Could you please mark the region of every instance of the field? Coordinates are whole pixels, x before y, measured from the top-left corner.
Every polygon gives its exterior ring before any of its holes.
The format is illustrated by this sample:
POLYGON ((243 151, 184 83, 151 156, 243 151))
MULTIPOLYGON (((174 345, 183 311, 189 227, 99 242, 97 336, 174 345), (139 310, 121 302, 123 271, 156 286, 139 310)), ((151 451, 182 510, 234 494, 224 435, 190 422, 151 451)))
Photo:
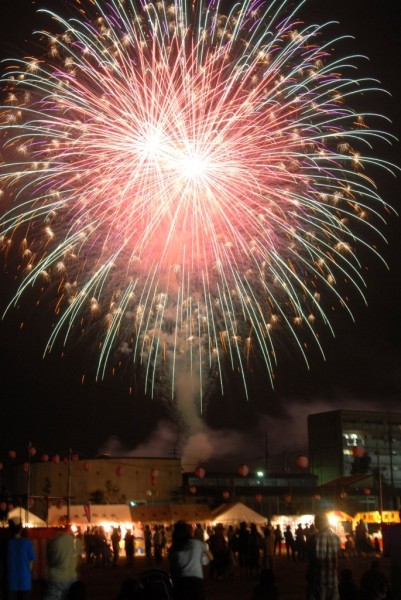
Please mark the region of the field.
MULTIPOLYGON (((130 577, 138 578, 140 573, 156 565, 148 563, 144 557, 136 557, 134 565, 125 565, 125 559, 120 558, 118 565, 97 566, 83 564, 81 569, 80 578, 86 585, 88 595, 86 600, 111 600, 115 599, 123 581, 130 577)), ((307 562, 288 562, 285 555, 277 558, 275 571, 280 600, 305 600, 305 575, 307 562)), ((206 600, 222 600, 235 598, 239 600, 247 600, 251 598, 252 591, 258 580, 258 576, 240 575, 233 573, 230 577, 220 580, 210 578, 206 571, 206 600)), ((339 571, 346 568, 352 570, 355 582, 358 586, 362 574, 369 568, 373 557, 359 557, 357 558, 342 558, 339 562, 339 571)), ((43 584, 38 580, 34 585, 32 600, 40 600, 42 596, 43 584)), ((381 558, 380 562, 382 571, 389 577, 389 560, 381 558)), ((168 570, 168 560, 164 558, 160 568, 164 570, 168 570)))

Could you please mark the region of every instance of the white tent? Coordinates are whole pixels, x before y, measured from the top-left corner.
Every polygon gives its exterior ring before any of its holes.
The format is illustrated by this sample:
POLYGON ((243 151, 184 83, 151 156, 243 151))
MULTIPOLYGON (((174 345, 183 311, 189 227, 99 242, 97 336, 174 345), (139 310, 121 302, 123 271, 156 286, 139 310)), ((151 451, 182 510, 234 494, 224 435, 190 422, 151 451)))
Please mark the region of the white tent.
POLYGON ((222 505, 213 511, 213 521, 217 523, 237 525, 243 521, 247 523, 254 523, 261 526, 267 522, 267 518, 240 502, 232 504, 226 504, 222 505))
POLYGON ((21 522, 24 527, 46 527, 46 522, 41 519, 36 515, 32 513, 21 507, 17 507, 8 512, 8 520, 12 519, 16 522, 21 522))

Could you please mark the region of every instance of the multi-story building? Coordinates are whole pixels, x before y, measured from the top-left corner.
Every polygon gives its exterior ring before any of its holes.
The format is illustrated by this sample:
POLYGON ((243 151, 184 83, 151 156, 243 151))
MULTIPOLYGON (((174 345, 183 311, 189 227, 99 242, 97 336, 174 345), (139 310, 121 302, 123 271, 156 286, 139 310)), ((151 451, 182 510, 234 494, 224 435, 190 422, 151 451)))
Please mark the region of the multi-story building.
POLYGON ((376 487, 383 486, 389 496, 395 497, 401 493, 401 413, 395 413, 357 410, 337 410, 323 413, 312 414, 308 416, 308 432, 309 454, 311 471, 317 476, 320 484, 341 477, 365 473, 373 474, 376 487))

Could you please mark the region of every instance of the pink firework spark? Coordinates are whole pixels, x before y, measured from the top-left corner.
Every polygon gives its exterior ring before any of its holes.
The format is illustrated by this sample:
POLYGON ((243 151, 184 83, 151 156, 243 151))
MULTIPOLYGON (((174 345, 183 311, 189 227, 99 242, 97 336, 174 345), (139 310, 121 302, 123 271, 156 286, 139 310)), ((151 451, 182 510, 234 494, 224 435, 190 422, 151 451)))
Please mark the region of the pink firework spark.
POLYGON ((137 6, 130 0, 93 1, 80 10, 80 18, 67 21, 50 12, 62 34, 43 33, 49 44, 47 57, 11 62, 2 83, 7 93, 1 121, 7 158, 0 170, 2 189, 14 202, 1 219, 2 245, 8 250, 15 239, 21 241, 24 276, 11 304, 39 280, 58 289, 57 321, 46 348, 50 350, 57 338, 95 323, 101 335, 98 374, 100 378, 123 352, 144 369, 147 392, 154 393, 161 367, 169 370, 171 395, 175 392, 178 371, 204 382, 211 376, 223 383, 222 370, 228 368, 242 372, 245 389, 248 366, 260 358, 273 385, 277 340, 289 333, 306 360, 304 340, 312 338, 320 348, 315 321, 331 325, 323 306, 335 300, 351 313, 341 289, 345 280, 363 295, 364 284, 357 250, 369 245, 359 231, 381 235, 375 225, 386 206, 366 172, 371 163, 391 170, 391 165, 370 155, 371 140, 392 137, 365 124, 366 116, 347 107, 351 96, 378 86, 374 81, 357 81, 346 75, 348 58, 332 57, 322 39, 323 26, 302 24, 285 2, 245 2, 224 16, 216 3, 156 2, 137 6))

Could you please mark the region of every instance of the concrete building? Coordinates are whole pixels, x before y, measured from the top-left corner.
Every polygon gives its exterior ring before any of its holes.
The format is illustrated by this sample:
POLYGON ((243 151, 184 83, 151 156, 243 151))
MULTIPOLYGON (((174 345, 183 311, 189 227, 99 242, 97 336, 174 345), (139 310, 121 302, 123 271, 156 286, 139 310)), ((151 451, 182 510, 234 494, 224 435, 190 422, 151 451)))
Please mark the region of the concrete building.
POLYGON ((317 476, 320 484, 342 477, 360 474, 372 474, 378 493, 384 493, 385 497, 395 499, 401 493, 401 413, 395 413, 354 410, 339 410, 308 415, 308 432, 309 454, 311 471, 317 476))
POLYGON ((48 460, 32 460, 30 464, 15 465, 12 470, 12 481, 10 486, 14 497, 20 497, 24 504, 28 496, 33 509, 38 515, 46 510, 48 504, 65 504, 69 496, 71 504, 137 504, 169 502, 182 497, 182 485, 181 460, 177 458, 169 458, 105 457, 82 460, 75 454, 63 459, 57 455, 48 460))

